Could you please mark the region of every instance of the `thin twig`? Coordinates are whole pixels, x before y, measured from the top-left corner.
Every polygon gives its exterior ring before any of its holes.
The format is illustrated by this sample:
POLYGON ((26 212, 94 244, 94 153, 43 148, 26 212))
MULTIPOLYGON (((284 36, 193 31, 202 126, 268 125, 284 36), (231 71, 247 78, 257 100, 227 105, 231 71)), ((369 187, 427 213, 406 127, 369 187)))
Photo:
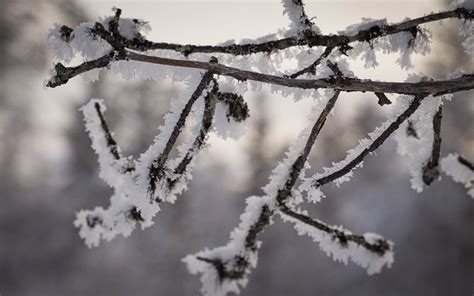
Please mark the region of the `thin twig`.
POLYGON ((458 156, 458 161, 463 165, 472 171, 474 171, 474 163, 471 162, 462 156, 458 156))
POLYGON ((97 112, 101 125, 102 130, 103 130, 107 145, 108 148, 113 157, 118 161, 121 157, 117 143, 113 137, 106 122, 99 103, 95 103, 94 106, 97 112))
POLYGON ((291 191, 296 181, 302 170, 310 152, 318 136, 320 131, 324 125, 328 116, 330 112, 333 108, 338 98, 340 93, 336 91, 332 98, 329 100, 312 129, 303 151, 292 166, 289 176, 283 188, 279 190, 276 198, 279 205, 283 205, 288 197, 291 195, 291 191))
POLYGON ((423 166, 423 171, 422 178, 425 185, 430 185, 439 175, 439 162, 441 146, 441 132, 442 110, 442 106, 440 106, 438 110, 433 117, 432 125, 433 127, 433 139, 431 155, 428 161, 424 167, 423 166))
POLYGON ((97 59, 85 62, 77 66, 71 67, 66 67, 61 63, 57 63, 54 68, 54 74, 49 80, 46 85, 47 87, 54 88, 61 85, 65 84, 72 78, 91 70, 103 68, 108 66, 115 56, 115 52, 111 52, 97 59))
POLYGON ((304 214, 293 211, 287 206, 280 206, 280 210, 283 214, 291 217, 305 224, 313 227, 321 231, 325 232, 334 236, 338 241, 341 246, 346 246, 348 242, 352 242, 364 248, 381 256, 383 256, 386 252, 390 250, 390 244, 385 240, 378 240, 376 244, 369 243, 364 237, 360 235, 348 234, 336 228, 314 219, 304 214))
MULTIPOLYGON (((100 128, 102 129, 104 138, 105 138, 106 146, 110 153, 113 158, 118 161, 123 159, 123 156, 121 154, 120 149, 118 144, 111 133, 108 125, 104 115, 101 108, 101 104, 99 102, 95 102, 94 107, 100 122, 100 128)), ((124 162, 121 172, 124 173, 131 172, 135 170, 135 163, 133 159, 129 158, 124 162)), ((94 141, 92 136, 90 140, 94 141)))
POLYGON ((387 97, 384 93, 380 92, 376 92, 375 95, 377 96, 378 100, 378 104, 381 106, 387 105, 392 103, 387 97))
POLYGON ((328 57, 334 48, 332 47, 326 47, 325 51, 315 60, 312 64, 305 68, 285 77, 289 78, 294 79, 306 73, 314 74, 318 65, 319 65, 324 58, 328 57))

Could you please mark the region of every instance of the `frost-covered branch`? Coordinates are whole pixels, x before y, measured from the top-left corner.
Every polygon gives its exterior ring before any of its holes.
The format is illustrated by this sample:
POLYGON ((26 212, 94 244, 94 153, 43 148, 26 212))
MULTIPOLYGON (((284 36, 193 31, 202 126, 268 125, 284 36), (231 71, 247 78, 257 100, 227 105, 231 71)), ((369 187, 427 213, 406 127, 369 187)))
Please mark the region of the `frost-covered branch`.
POLYGON ((113 187, 121 175, 134 170, 135 166, 135 162, 130 158, 126 158, 122 156, 121 150, 111 133, 104 117, 103 112, 106 108, 102 100, 94 99, 80 109, 83 113, 86 129, 88 132, 92 142, 92 147, 97 154, 99 163, 101 168, 100 173, 101 178, 113 187))
MULTIPOLYGON (((474 10, 462 7, 460 7, 449 11, 431 14, 421 17, 391 25, 375 25, 354 34, 329 35, 317 34, 306 34, 302 37, 298 35, 275 40, 266 41, 261 43, 233 44, 229 45, 187 45, 159 42, 153 42, 140 38, 136 38, 126 41, 126 47, 136 51, 143 51, 160 49, 176 51, 187 56, 194 53, 225 53, 235 55, 245 55, 263 52, 268 53, 292 47, 305 45, 311 47, 317 46, 332 47, 342 47, 345 51, 350 43, 357 42, 368 42, 381 37, 402 32, 415 32, 419 26, 427 23, 451 18, 470 19, 474 18, 474 10)), ((296 9, 292 8, 291 15, 295 15, 291 19, 295 18, 292 25, 300 19, 305 19, 312 23, 308 18, 306 14, 300 18, 296 9)), ((284 0, 287 6, 299 6, 295 2, 303 3, 302 1, 294 0, 284 0)), ((307 25, 305 20, 305 27, 313 25, 307 25)))
POLYGON ((370 242, 365 238, 363 236, 357 235, 340 230, 339 227, 330 226, 318 220, 316 220, 308 216, 303 213, 292 210, 288 206, 283 206, 279 208, 283 214, 315 228, 321 231, 331 235, 338 240, 339 244, 345 247, 348 242, 352 242, 363 247, 372 252, 376 253, 380 255, 384 255, 391 247, 389 242, 383 239, 378 240, 376 243, 370 242))
POLYGON ((121 156, 119 152, 119 148, 117 143, 113 137, 110 131, 102 111, 103 108, 105 111, 105 105, 101 104, 99 101, 95 101, 97 102, 94 102, 94 106, 97 112, 97 115, 100 121, 100 126, 104 134, 104 137, 106 141, 106 144, 110 152, 115 159, 118 160, 122 157, 121 156))
POLYGON ((183 129, 187 118, 191 111, 192 107, 198 98, 202 95, 203 91, 207 88, 212 81, 213 77, 213 72, 206 72, 203 76, 201 81, 191 96, 189 100, 183 108, 179 117, 169 137, 163 150, 159 156, 153 161, 149 169, 148 177, 149 179, 149 183, 148 187, 150 196, 155 200, 157 199, 160 200, 161 198, 155 196, 155 193, 158 180, 162 179, 165 174, 165 164, 172 149, 183 129))
POLYGON ((333 257, 334 260, 347 264, 349 259, 364 268, 366 268, 369 275, 380 272, 384 266, 390 267, 393 262, 393 243, 376 234, 371 233, 367 233, 363 235, 356 235, 340 226, 332 226, 310 217, 302 211, 295 211, 286 206, 280 206, 280 214, 283 220, 294 223, 296 229, 300 235, 309 235, 314 241, 319 243, 321 249, 329 256, 333 257))
POLYGON ((212 126, 217 102, 218 104, 219 97, 218 86, 216 82, 214 82, 214 86, 210 92, 206 95, 205 100, 204 111, 201 122, 201 126, 199 131, 191 146, 186 153, 182 158, 178 165, 174 168, 173 177, 168 178, 168 182, 170 190, 175 190, 175 188, 180 179, 184 177, 187 170, 194 157, 198 151, 202 149, 205 143, 212 126))
POLYGON ((223 295, 229 292, 238 292, 240 287, 245 286, 250 269, 256 266, 257 252, 260 244, 257 240, 258 235, 271 223, 274 214, 279 213, 284 219, 295 223, 296 230, 301 234, 308 234, 316 240, 324 251, 338 261, 346 262, 350 259, 368 270, 369 274, 379 272, 384 265, 390 266, 393 260, 392 243, 375 234, 356 235, 340 227, 330 226, 323 222, 311 218, 302 212, 291 210, 289 205, 296 201, 290 201, 294 185, 304 170, 308 155, 339 95, 338 91, 328 101, 309 133, 304 131, 301 137, 308 135, 305 142, 294 145, 287 154, 287 159, 276 168, 270 182, 264 189, 267 195, 262 197, 248 197, 246 210, 241 216, 241 222, 231 235, 231 241, 225 246, 210 250, 203 251, 193 256, 188 256, 184 259, 192 273, 202 273, 203 291, 205 295, 223 295), (301 146, 301 152, 295 152, 301 146))
POLYGON ((116 53, 112 52, 99 58, 93 60, 87 61, 77 66, 71 67, 66 67, 61 63, 57 63, 54 68, 50 73, 51 77, 47 80, 46 86, 52 88, 65 84, 72 78, 92 70, 97 69, 103 68, 107 67, 114 58, 116 53))
MULTIPOLYGON (((203 53, 227 52, 220 47, 184 45, 164 46, 150 46, 150 41, 145 41, 140 29, 147 26, 143 21, 120 19, 121 10, 117 8, 115 16, 104 21, 109 30, 99 21, 90 27, 84 26, 78 31, 62 26, 52 32, 50 39, 60 48, 66 47, 68 51, 72 52, 71 46, 79 39, 84 39, 78 33, 85 32, 95 38, 99 38, 109 45, 108 50, 101 45, 100 51, 106 51, 104 55, 96 58, 74 67, 65 67, 61 62, 56 65, 46 86, 55 87, 66 83, 71 78, 91 70, 103 68, 110 66, 111 62, 129 59, 149 63, 208 70, 220 75, 229 76, 241 81, 252 80, 289 87, 294 87, 306 89, 333 88, 345 91, 367 91, 379 94, 383 93, 416 94, 426 93, 433 94, 445 94, 474 88, 474 79, 471 74, 448 81, 436 81, 413 85, 394 82, 383 82, 369 81, 353 78, 337 83, 332 83, 326 79, 308 80, 300 80, 290 79, 302 74, 313 71, 322 58, 328 56, 334 48, 339 47, 345 53, 351 48, 348 43, 359 41, 368 42, 378 37, 392 35, 402 32, 408 32, 413 36, 407 40, 409 48, 413 46, 413 40, 417 38, 417 26, 427 22, 456 17, 468 20, 472 19, 473 11, 464 7, 460 7, 451 11, 434 14, 393 25, 388 25, 382 22, 368 28, 363 25, 361 30, 354 35, 349 36, 341 35, 317 36, 309 37, 319 40, 335 40, 324 44, 311 42, 305 45, 314 46, 325 46, 326 49, 322 56, 311 65, 287 78, 279 76, 245 70, 221 64, 171 58, 140 54, 126 49, 141 51, 155 49, 170 49, 182 53, 198 52, 203 53), (145 42, 148 46, 129 46, 135 42, 145 42), (116 28, 121 22, 123 27, 116 28)), ((265 50, 258 50, 252 52, 271 52, 276 49, 283 49, 276 45, 284 40, 263 43, 257 46, 264 46, 265 50)), ((285 5, 297 11, 301 1, 291 0, 284 0, 285 5)), ((242 46, 253 47, 250 45, 243 45, 234 44, 224 47, 239 51, 242 46)), ((299 37, 293 37, 298 41, 295 45, 302 45, 299 37)), ((64 58, 64 54, 60 53, 56 56, 64 58)), ((64 60, 70 60, 70 52, 64 60)), ((87 51, 81 47, 79 51, 87 51)))
POLYGON ((334 95, 328 102, 325 108, 321 113, 312 130, 302 152, 291 167, 288 179, 286 181, 284 187, 279 190, 278 191, 276 199, 280 205, 284 205, 286 202, 288 197, 291 196, 291 192, 300 174, 303 169, 306 162, 311 149, 315 142, 317 137, 325 122, 330 112, 334 106, 340 93, 336 91, 334 95))
POLYGON ((143 55, 129 52, 129 59, 143 62, 182 67, 202 69, 206 69, 222 76, 229 76, 241 81, 251 80, 266 83, 295 88, 308 89, 330 88, 345 91, 352 91, 406 94, 410 95, 425 94, 432 94, 436 95, 457 92, 464 90, 474 89, 474 75, 467 74, 460 77, 446 80, 413 82, 386 82, 374 81, 367 79, 347 78, 343 80, 334 80, 326 78, 320 79, 292 79, 268 74, 264 74, 252 71, 242 70, 216 63, 210 63, 186 60, 180 60, 143 55))
MULTIPOLYGON (((432 94, 437 95, 458 92, 464 90, 474 89, 474 75, 464 75, 460 77, 446 80, 413 82, 386 82, 374 81, 367 79, 347 78, 343 80, 334 80, 326 78, 320 79, 294 79, 251 71, 246 70, 242 70, 217 63, 204 62, 187 60, 181 60, 151 56, 128 52, 128 59, 148 63, 181 67, 207 70, 219 75, 232 77, 240 81, 250 80, 293 88, 310 89, 330 88, 345 91, 355 91, 381 93, 392 93, 413 95, 422 94, 432 94)), ((60 81, 65 81, 83 72, 66 71, 66 73, 75 73, 66 79, 60 81)), ((56 81, 55 76, 49 81, 56 81)), ((54 86, 61 85, 56 83, 54 86)))
POLYGON ((422 103, 419 108, 399 130, 395 138, 397 142, 397 152, 401 155, 406 156, 411 177, 411 187, 418 192, 420 192, 438 178, 439 174, 439 161, 441 146, 441 131, 442 105, 444 101, 449 100, 451 95, 437 97, 429 96, 422 103))
POLYGON ((393 107, 391 118, 378 127, 370 134, 368 138, 360 140, 358 146, 348 152, 347 157, 340 162, 334 163, 332 167, 324 169, 324 173, 318 174, 312 178, 305 180, 300 189, 308 192, 309 200, 315 201, 319 201, 323 194, 318 188, 334 181, 338 186, 342 183, 349 180, 353 173, 354 169, 362 166, 365 157, 377 150, 393 133, 400 130, 400 126, 406 121, 410 122, 408 125, 416 133, 413 127, 413 121, 407 120, 416 114, 420 114, 413 120, 427 120, 424 118, 430 118, 432 122, 431 132, 432 136, 431 139, 425 127, 423 130, 423 136, 426 140, 407 134, 403 140, 398 137, 399 145, 399 152, 402 154, 408 154, 414 160, 422 160, 415 163, 416 168, 411 169, 414 176, 412 180, 412 186, 419 191, 422 187, 421 180, 428 186, 439 174, 437 172, 441 143, 441 99, 432 97, 416 96, 409 105, 405 108, 406 102, 397 102, 397 105, 393 107), (416 141, 416 147, 412 146, 411 141, 416 141), (428 151, 428 158, 423 156, 427 154, 425 151, 428 151), (402 144, 406 141, 409 144, 402 144), (428 184, 428 178, 431 178, 428 184))
POLYGON ((425 96, 416 96, 403 113, 399 114, 393 122, 387 121, 375 130, 370 136, 371 139, 365 139, 360 141, 360 145, 351 151, 348 155, 346 159, 325 170, 325 174, 316 176, 311 182, 312 186, 319 187, 334 181, 345 176, 345 175, 350 174, 353 169, 360 166, 366 156, 373 152, 385 142, 391 134, 397 130, 403 122, 409 118, 417 109, 420 105, 425 96))
POLYGON ((242 121, 248 117, 248 111, 247 106, 242 97, 232 93, 220 92, 217 82, 212 73, 206 72, 203 76, 187 101, 180 104, 172 103, 171 111, 166 117, 165 124, 160 128, 162 132, 149 149, 135 163, 134 169, 116 169, 124 167, 130 160, 121 157, 120 150, 113 139, 102 113, 105 108, 101 101, 93 100, 83 108, 87 129, 99 158, 101 176, 115 191, 108 209, 98 207, 91 211, 82 211, 78 213, 75 225, 80 228, 80 236, 85 239, 87 246, 97 246, 101 239, 110 240, 118 234, 128 236, 138 223, 144 228, 153 224, 152 218, 160 211, 159 204, 164 201, 173 203, 178 195, 184 191, 191 176, 190 166, 196 154, 204 147, 208 134, 212 127, 217 103, 225 104, 228 108, 229 120, 242 121), (194 138, 184 143, 180 149, 181 155, 175 160, 168 160, 170 153, 192 112, 196 113, 196 103, 200 97, 204 97, 204 104, 199 129, 194 129, 194 138), (151 183, 156 185, 150 189, 151 183), (207 94, 202 94, 207 90, 207 94))
POLYGON ((425 185, 429 186, 434 180, 438 178, 439 174, 439 161, 441 149, 441 131, 442 109, 440 105, 438 110, 433 117, 432 121, 433 133, 433 137, 431 153, 429 160, 423 168, 423 173, 422 178, 425 185))
POLYGON ((310 65, 305 68, 298 71, 290 75, 284 76, 286 77, 294 79, 306 73, 315 74, 317 66, 323 61, 323 59, 327 58, 330 54, 333 51, 334 47, 327 47, 323 53, 310 65))
POLYGON ((175 196, 186 189, 186 182, 189 178, 189 166, 193 157, 203 146, 208 132, 212 124, 216 101, 215 92, 211 90, 212 95, 206 94, 201 126, 187 153, 181 160, 167 163, 169 151, 175 143, 178 136, 181 132, 194 104, 213 80, 212 73, 204 73, 200 82, 186 103, 181 105, 176 103, 172 104, 172 110, 168 115, 159 138, 155 142, 135 163, 134 170, 121 169, 129 164, 130 160, 121 157, 119 149, 112 137, 106 124, 101 111, 106 109, 101 101, 93 100, 83 108, 87 129, 99 158, 101 176, 114 190, 110 206, 106 209, 98 207, 90 211, 82 211, 78 213, 75 225, 80 228, 80 236, 85 239, 87 246, 97 246, 101 239, 109 240, 120 234, 128 236, 138 223, 144 228, 153 224, 152 218, 160 209, 158 205, 163 201, 174 202, 175 196), (150 192, 148 188, 150 172, 157 169, 156 164, 161 164, 162 174, 152 180, 159 184, 159 190, 155 185, 153 193, 164 197, 157 199, 149 199, 150 192))
POLYGON ((89 80, 97 80, 99 72, 105 69, 119 74, 126 79, 171 79, 186 83, 184 94, 173 100, 158 135, 148 149, 135 160, 123 156, 104 118, 105 106, 101 100, 93 100, 82 108, 88 132, 100 166, 100 175, 114 191, 109 207, 80 211, 74 223, 88 246, 97 246, 101 240, 110 240, 119 235, 127 236, 139 225, 143 228, 150 227, 163 202, 173 203, 187 187, 195 157, 206 145, 206 140, 213 127, 219 132, 220 124, 214 125, 216 111, 223 105, 228 122, 239 123, 249 117, 249 108, 243 97, 246 91, 258 89, 262 83, 271 85, 271 92, 288 95, 313 97, 315 104, 311 113, 312 127, 304 130, 274 170, 269 182, 264 188, 265 195, 248 197, 245 210, 227 245, 211 250, 205 250, 183 259, 192 273, 201 273, 204 295, 224 295, 230 292, 237 292, 246 285, 250 271, 256 266, 259 246, 258 236, 272 223, 275 215, 293 223, 298 233, 308 235, 330 256, 345 263, 350 260, 366 269, 369 274, 378 272, 393 261, 392 243, 376 234, 355 235, 341 226, 333 226, 308 216, 299 206, 305 192, 308 202, 320 201, 323 196, 320 186, 333 182, 338 185, 350 179, 355 169, 362 166, 365 157, 374 152, 395 132, 399 153, 408 157, 412 187, 418 191, 431 184, 439 175, 438 166, 456 181, 463 183, 473 197, 473 165, 462 157, 452 154, 440 161, 442 103, 454 93, 474 89, 474 73, 434 81, 429 78, 413 77, 404 82, 370 80, 356 77, 351 70, 347 57, 364 59, 366 67, 377 67, 376 51, 401 55, 397 61, 404 69, 411 67, 410 56, 414 53, 425 54, 429 52, 430 33, 422 24, 456 17, 462 21, 460 33, 466 53, 472 55, 474 46, 473 26, 474 8, 468 2, 452 5, 450 10, 392 24, 384 20, 364 20, 334 35, 324 35, 307 14, 302 0, 282 0, 284 11, 290 18, 290 29, 254 40, 230 41, 220 45, 185 45, 148 41, 144 35, 150 28, 144 20, 121 18, 121 9, 114 9, 115 14, 97 22, 83 23, 73 29, 63 25, 55 25, 48 37, 52 52, 58 60, 46 85, 51 88, 66 84, 70 79, 79 75, 89 80), (312 177, 305 178, 304 173, 309 167, 308 156, 341 92, 372 92, 378 99, 378 105, 391 110, 387 120, 347 153, 346 158, 312 177), (179 137, 190 122, 191 135, 176 148, 179 137), (285 59, 296 59, 298 66, 290 72, 284 65, 285 59), (86 61, 76 66, 67 66, 76 55, 86 61), (393 104, 386 94, 400 94, 393 104), (173 149, 178 149, 178 156, 172 160, 170 156, 173 149))

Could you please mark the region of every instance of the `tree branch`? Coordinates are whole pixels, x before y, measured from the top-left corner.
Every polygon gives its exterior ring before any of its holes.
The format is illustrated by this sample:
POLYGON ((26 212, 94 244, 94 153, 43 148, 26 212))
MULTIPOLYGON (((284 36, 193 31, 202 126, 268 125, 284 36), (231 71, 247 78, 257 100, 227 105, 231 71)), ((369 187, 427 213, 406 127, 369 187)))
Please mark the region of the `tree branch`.
MULTIPOLYGON (((302 0, 283 0, 285 11, 290 17, 293 36, 259 43, 235 44, 218 46, 204 45, 186 45, 151 42, 142 37, 136 20, 121 20, 121 9, 115 9, 115 15, 109 19, 81 29, 86 39, 102 39, 112 46, 111 51, 100 58, 72 67, 57 63, 47 85, 52 88, 67 83, 71 78, 91 70, 105 68, 115 61, 135 61, 160 65, 205 70, 206 72, 182 110, 172 109, 173 116, 165 120, 166 131, 135 164, 124 171, 119 170, 126 164, 104 118, 99 101, 86 107, 86 127, 94 126, 90 134, 101 165, 101 177, 115 189, 109 209, 99 208, 78 213, 75 224, 88 245, 97 245, 100 239, 109 239, 118 234, 128 235, 139 222, 145 227, 151 225, 162 201, 172 202, 185 186, 185 180, 190 177, 189 166, 197 152, 201 150, 211 129, 217 102, 222 102, 228 106, 227 118, 240 122, 248 117, 248 105, 240 95, 220 92, 214 74, 231 77, 240 81, 248 80, 299 89, 334 89, 334 94, 327 102, 310 131, 305 130, 306 141, 292 147, 288 156, 275 170, 276 174, 264 189, 266 195, 261 197, 249 197, 239 225, 232 234, 228 245, 211 251, 203 251, 187 262, 199 263, 189 270, 193 272, 205 272, 214 270, 222 285, 226 279, 235 282, 221 291, 233 291, 245 283, 247 275, 255 265, 259 243, 256 238, 270 224, 275 214, 293 222, 298 233, 307 233, 320 243, 321 248, 338 260, 346 262, 348 258, 368 269, 370 275, 393 261, 392 243, 374 234, 355 235, 341 227, 332 226, 310 217, 294 207, 301 199, 291 199, 295 185, 303 173, 311 150, 341 92, 372 92, 378 97, 380 106, 392 103, 385 94, 392 93, 415 96, 406 109, 397 110, 398 117, 392 117, 366 139, 340 163, 324 175, 306 179, 302 185, 318 187, 348 175, 361 164, 365 157, 379 148, 394 131, 417 110, 425 97, 442 95, 474 88, 474 73, 447 80, 412 82, 383 82, 344 76, 335 62, 327 61, 328 66, 335 74, 319 79, 295 79, 304 74, 315 74, 318 66, 336 50, 345 55, 353 42, 368 42, 373 49, 372 41, 378 38, 404 32, 411 34, 407 47, 412 47, 420 30, 419 26, 431 22, 451 18, 474 19, 474 9, 459 8, 389 25, 384 21, 365 29, 338 35, 323 35, 306 14, 302 0), (224 53, 237 56, 258 53, 270 53, 295 46, 325 46, 324 52, 308 66, 288 76, 260 73, 221 64, 212 56, 209 62, 147 55, 139 52, 159 49, 176 51, 186 57, 193 53, 224 53), (199 131, 188 150, 175 161, 168 161, 169 157, 196 102, 213 83, 214 84, 204 97, 204 110, 199 131), (119 23, 129 25, 133 35, 120 33, 119 23), (98 117, 90 119, 95 110, 98 117)), ((423 168, 423 182, 428 186, 438 177, 441 139, 440 135, 442 112, 441 107, 433 117, 433 141, 431 155, 423 168)), ((59 51, 67 52, 56 56, 68 61, 73 49, 89 57, 86 51, 69 42, 74 39, 74 31, 66 26, 56 26, 50 36, 59 51)), ((453 169, 453 156, 446 160, 446 172, 471 188, 473 164, 458 156, 453 169)), ((390 38, 390 50, 402 50, 399 44, 390 38)), ((202 277, 204 282, 210 282, 208 274, 202 277)), ((111 50, 108 44, 100 50, 111 50)), ((272 63, 269 69, 277 69, 272 63)), ((408 50, 402 54, 412 53, 408 50)))
MULTIPOLYGON (((104 116, 101 109, 101 105, 97 102, 96 103, 95 101, 94 106, 97 112, 97 116, 98 116, 100 121, 100 125, 104 134, 107 146, 111 154, 115 160, 121 160, 122 156, 120 152, 120 149, 117 143, 113 137, 108 126, 104 116)), ((129 160, 126 167, 124 167, 124 172, 130 172, 134 170, 135 169, 135 165, 133 161, 129 160)))
POLYGON ((376 92, 375 95, 377 96, 378 100, 378 104, 381 106, 387 105, 392 103, 387 97, 384 93, 380 92, 376 92))
POLYGON ((110 132, 109 128, 102 113, 100 104, 97 102, 95 102, 94 105, 95 108, 100 121, 102 130, 103 130, 107 145, 111 154, 118 161, 121 157, 117 143, 110 132))
POLYGON ((328 102, 312 129, 303 151, 292 166, 289 176, 283 188, 279 190, 276 199, 279 205, 282 206, 286 202, 287 198, 291 195, 291 191, 307 160, 309 154, 318 136, 320 131, 324 125, 326 121, 327 117, 334 106, 339 96, 340 92, 336 91, 332 98, 328 102))
POLYGON ((462 156, 458 156, 458 160, 460 164, 461 164, 467 168, 471 171, 474 172, 474 163, 471 162, 462 156))
POLYGON ((47 87, 54 88, 61 85, 65 84, 72 78, 79 75, 94 69, 98 69, 102 68, 107 67, 114 58, 115 54, 113 51, 97 59, 85 62, 77 66, 73 67, 66 67, 61 63, 57 63, 54 68, 52 78, 51 76, 46 84, 47 87))
POLYGON ((156 182, 161 179, 164 175, 165 169, 164 165, 173 147, 176 142, 178 137, 183 129, 187 118, 191 111, 193 105, 203 92, 209 85, 213 79, 213 73, 210 71, 204 74, 201 81, 191 96, 189 100, 184 107, 176 124, 173 129, 164 149, 160 155, 153 161, 152 165, 149 170, 149 186, 148 190, 150 195, 153 197, 155 193, 156 187, 156 182))
POLYGON ((204 69, 212 71, 216 74, 225 76, 229 76, 241 81, 250 80, 290 87, 305 89, 331 88, 344 91, 378 92, 404 94, 412 95, 425 94, 432 94, 436 95, 441 93, 445 94, 470 89, 474 89, 474 75, 464 75, 461 77, 448 80, 428 81, 423 81, 415 83, 405 82, 382 82, 365 79, 349 78, 348 77, 340 81, 328 79, 293 79, 234 68, 217 63, 209 63, 185 60, 179 60, 145 55, 129 52, 129 59, 133 60, 151 63, 181 67, 204 69))
POLYGON ((311 74, 315 74, 316 69, 323 59, 329 56, 329 54, 333 51, 334 47, 326 47, 325 51, 310 65, 309 66, 290 75, 285 75, 286 78, 289 78, 294 79, 302 75, 307 73, 311 74))
POLYGON ((441 131, 442 109, 441 105, 438 110, 433 117, 432 126, 433 124, 433 139, 431 156, 426 164, 423 168, 422 178, 425 185, 430 185, 439 175, 439 162, 441 146, 441 131))
POLYGON ((352 242, 370 251, 379 255, 379 256, 383 256, 386 252, 391 250, 391 245, 387 240, 381 239, 376 241, 376 243, 368 242, 365 237, 360 235, 356 235, 342 231, 337 227, 331 226, 324 223, 318 220, 316 220, 302 213, 295 212, 286 206, 280 206, 280 210, 283 214, 291 217, 305 224, 315 228, 319 230, 329 234, 335 238, 342 247, 347 247, 348 242, 352 242))
MULTIPOLYGON (((382 82, 365 79, 360 79, 347 77, 343 80, 319 79, 292 79, 268 74, 264 74, 230 67, 217 63, 209 63, 197 61, 183 60, 173 59, 139 54, 132 52, 127 52, 129 60, 132 60, 156 64, 207 70, 219 75, 232 77, 241 81, 251 80, 266 83, 295 88, 308 89, 330 88, 350 92, 354 91, 367 92, 375 92, 392 93, 414 95, 426 94, 441 95, 465 90, 474 89, 474 74, 469 74, 456 78, 447 80, 429 81, 423 81, 415 83, 405 82, 382 82)), ((55 65, 65 69, 58 72, 59 76, 53 76, 46 86, 51 87, 55 87, 64 84, 71 78, 92 69, 106 67, 114 56, 112 53, 93 61, 87 62, 76 67, 66 68, 61 64, 55 65)))
POLYGON ((218 103, 218 89, 217 82, 214 81, 214 85, 212 90, 206 95, 205 99, 205 103, 203 116, 201 121, 201 125, 199 133, 195 139, 192 146, 188 150, 186 154, 181 161, 174 170, 175 178, 168 178, 169 187, 171 190, 182 176, 198 151, 202 148, 205 143, 207 135, 211 129, 215 112, 217 101, 218 103))
MULTIPOLYGON (((183 54, 187 56, 193 53, 226 53, 234 55, 247 55, 261 52, 267 53, 296 46, 304 46, 345 47, 350 43, 358 41, 364 41, 368 42, 374 39, 385 36, 415 29, 417 26, 431 22, 452 18, 467 19, 472 19, 474 14, 474 9, 458 8, 450 11, 436 13, 391 25, 387 25, 381 26, 377 25, 359 32, 354 35, 335 35, 305 34, 304 38, 296 36, 259 43, 249 44, 234 44, 226 46, 198 45, 186 45, 158 42, 153 42, 136 38, 132 40, 128 40, 125 45, 127 48, 138 51, 144 51, 157 49, 172 50, 183 54)), ((300 2, 302 1, 294 0, 300 2)))

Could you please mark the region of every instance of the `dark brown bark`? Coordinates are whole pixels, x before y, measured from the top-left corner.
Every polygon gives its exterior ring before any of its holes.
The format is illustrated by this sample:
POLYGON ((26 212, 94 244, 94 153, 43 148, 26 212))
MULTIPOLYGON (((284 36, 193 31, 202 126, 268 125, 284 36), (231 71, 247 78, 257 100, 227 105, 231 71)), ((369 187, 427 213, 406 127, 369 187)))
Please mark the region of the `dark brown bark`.
POLYGON ((438 110, 433 117, 432 123, 433 129, 433 136, 432 151, 429 159, 425 166, 423 167, 423 171, 422 178, 425 185, 430 185, 433 181, 439 177, 439 161, 441 149, 441 131, 442 109, 441 105, 438 110))

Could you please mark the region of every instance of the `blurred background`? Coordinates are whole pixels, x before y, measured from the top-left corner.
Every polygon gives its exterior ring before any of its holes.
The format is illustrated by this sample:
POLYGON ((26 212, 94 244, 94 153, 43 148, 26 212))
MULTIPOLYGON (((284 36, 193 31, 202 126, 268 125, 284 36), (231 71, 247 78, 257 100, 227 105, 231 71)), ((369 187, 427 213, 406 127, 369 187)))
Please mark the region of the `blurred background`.
MULTIPOLYGON (((295 101, 270 94, 266 88, 245 97, 251 108, 246 135, 238 140, 223 140, 211 135, 211 148, 199 155, 190 189, 173 206, 165 205, 150 229, 136 231, 127 240, 121 237, 90 250, 84 245, 72 223, 78 210, 107 205, 111 190, 98 177, 98 166, 83 126, 78 108, 92 97, 104 98, 108 107, 107 118, 125 152, 137 156, 152 142, 172 97, 179 95, 180 88, 167 81, 124 81, 106 72, 97 83, 87 83, 77 77, 58 89, 46 90, 41 87, 53 63, 46 46, 46 34, 55 22, 72 26, 110 14, 113 6, 122 7, 125 17, 136 17, 149 21, 153 29, 149 36, 150 40, 186 43, 217 43, 228 39, 253 38, 268 34, 289 24, 278 0, 255 1, 137 1, 0 0, 0 285, 1 296, 29 295, 197 295, 201 285, 198 277, 189 275, 181 258, 207 247, 212 248, 226 243, 230 232, 237 224, 247 196, 260 193, 271 172, 290 143, 304 126, 310 100, 295 101)), ((360 267, 333 262, 308 237, 298 237, 291 225, 278 220, 263 233, 258 265, 242 295, 472 295, 474 288, 474 203, 463 187, 445 176, 421 194, 411 191, 406 161, 397 155, 394 140, 390 140, 357 171, 353 180, 339 188, 330 185, 325 188, 327 198, 317 205, 307 206, 313 216, 332 224, 341 224, 357 233, 376 232, 395 242, 395 264, 380 274, 369 276, 360 267)), ((345 152, 383 120, 383 111, 371 94, 353 94, 341 97, 311 156, 311 164, 316 170, 344 157, 345 152)), ((343 0, 331 1, 306 1, 308 13, 324 33, 335 33, 365 17, 386 18, 393 22, 446 8, 448 1, 343 0)), ((415 57, 413 71, 440 78, 460 67, 471 73, 474 62, 464 55, 457 32, 458 20, 428 25, 433 31, 432 53, 426 57, 415 57)), ((443 109, 442 153, 458 152, 469 159, 474 160, 474 92, 458 93, 443 109)), ((361 61, 354 61, 353 69, 360 77, 402 81, 408 74, 395 66, 396 57, 379 55, 380 68, 364 69, 361 61)))

